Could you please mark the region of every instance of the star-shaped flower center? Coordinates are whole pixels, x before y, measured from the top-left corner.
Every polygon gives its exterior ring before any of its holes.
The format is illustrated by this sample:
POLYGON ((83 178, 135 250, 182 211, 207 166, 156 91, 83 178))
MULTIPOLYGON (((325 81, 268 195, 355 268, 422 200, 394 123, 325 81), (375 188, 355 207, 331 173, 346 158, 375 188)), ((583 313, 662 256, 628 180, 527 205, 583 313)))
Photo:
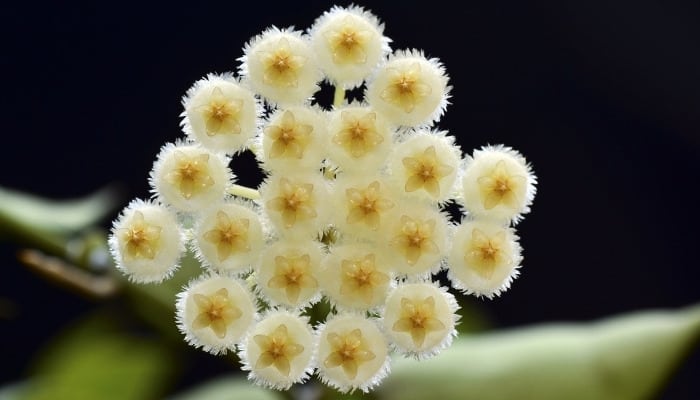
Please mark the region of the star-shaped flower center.
POLYGON ((440 196, 440 180, 452 173, 454 168, 440 162, 437 157, 435 146, 430 146, 421 153, 413 157, 406 157, 401 160, 407 172, 407 178, 404 189, 407 192, 413 192, 420 189, 423 189, 434 197, 440 196))
POLYGON ((340 292, 341 295, 347 295, 361 299, 367 306, 371 305, 375 290, 387 284, 390 279, 388 275, 378 270, 375 261, 375 255, 371 253, 359 259, 352 259, 342 260, 341 265, 342 270, 340 292))
POLYGON ((231 302, 227 288, 221 288, 213 294, 207 296, 202 294, 194 293, 193 298, 199 312, 193 322, 194 329, 210 328, 221 340, 226 336, 228 326, 234 321, 241 317, 242 311, 231 302))
POLYGON ((371 39, 372 35, 371 31, 360 29, 354 25, 351 17, 346 17, 340 27, 327 33, 325 37, 333 55, 334 62, 338 64, 364 64, 367 59, 365 48, 366 43, 371 39))
POLYGON ((471 241, 468 244, 467 250, 465 254, 465 262, 473 268, 478 273, 482 276, 487 279, 491 278, 496 267, 509 265, 512 261, 505 249, 507 245, 506 240, 506 233, 502 230, 490 237, 480 230, 475 227, 472 231, 471 241))
POLYGON ((380 184, 378 181, 373 181, 365 189, 350 188, 346 190, 346 195, 349 207, 349 212, 346 220, 347 224, 362 223, 374 230, 378 228, 380 224, 381 213, 393 207, 394 203, 381 195, 380 184))
POLYGON ((239 122, 239 117, 243 104, 243 100, 227 98, 219 87, 214 87, 212 94, 207 103, 202 105, 198 108, 202 115, 205 122, 206 130, 206 135, 211 136, 219 134, 239 134, 241 130, 239 122))
POLYGON ((424 83, 421 78, 421 66, 417 63, 413 63, 405 69, 391 68, 386 68, 389 75, 389 81, 388 85, 382 92, 380 97, 389 103, 401 108, 406 113, 411 113, 417 105, 426 97, 431 94, 432 90, 430 86, 424 83))
POLYGON ((406 332, 410 334, 414 343, 418 347, 423 346, 426 335, 431 332, 438 332, 446 329, 445 325, 436 317, 435 300, 431 295, 422 300, 414 300, 406 298, 401 298, 401 305, 400 318, 393 325, 392 330, 399 332, 406 332))
POLYGON ((301 289, 314 289, 318 287, 318 282, 313 276, 311 270, 311 259, 308 253, 297 257, 291 256, 290 257, 280 256, 275 257, 275 271, 274 275, 267 283, 268 287, 274 289, 284 289, 288 301, 293 304, 297 302, 301 289))
POLYGON ((142 211, 135 211, 133 216, 129 224, 128 228, 124 228, 119 231, 125 250, 123 253, 125 260, 142 259, 154 259, 156 253, 158 249, 160 236, 162 229, 160 226, 150 224, 145 221, 142 211))
POLYGON ((501 204, 512 209, 518 209, 525 186, 526 182, 526 178, 522 175, 510 174, 503 160, 500 160, 489 174, 479 177, 477 181, 484 200, 483 206, 487 211, 501 204))
POLYGON ((209 159, 209 154, 201 154, 189 156, 181 151, 174 151, 175 167, 165 175, 165 181, 176 187, 184 198, 189 199, 215 183, 210 174, 208 163, 209 159))
POLYGON ((293 359, 304 351, 304 347, 296 342, 289 335, 287 326, 281 323, 270 335, 254 335, 253 339, 260 349, 261 353, 256 362, 254 369, 262 369, 273 365, 282 375, 289 376, 290 370, 290 363, 293 359))
POLYGON ((329 368, 342 367, 345 374, 349 379, 355 379, 359 367, 364 363, 372 360, 377 357, 370 349, 360 329, 355 329, 347 333, 341 333, 331 332, 325 337, 331 347, 331 352, 324 361, 324 367, 329 368))
POLYGON ((282 38, 278 41, 276 49, 271 52, 259 52, 260 60, 263 66, 263 82, 270 85, 280 87, 296 87, 298 83, 298 77, 301 68, 305 65, 306 59, 302 56, 294 54, 290 47, 289 41, 285 38, 282 38))
POLYGON ((294 115, 291 111, 285 111, 278 125, 270 125, 264 128, 264 132, 272 141, 269 158, 277 158, 281 157, 301 159, 307 146, 311 140, 311 134, 314 126, 297 122, 294 115))
POLYGON ((314 208, 312 195, 313 191, 313 185, 305 183, 297 184, 291 182, 286 178, 281 178, 279 195, 268 202, 268 207, 272 210, 280 213, 284 224, 286 228, 291 228, 297 221, 315 218, 317 214, 314 208))
POLYGON ((333 142, 343 148, 348 153, 356 158, 364 156, 376 148, 376 146, 384 141, 383 137, 378 134, 375 124, 376 118, 376 113, 370 111, 364 115, 358 116, 344 110, 341 114, 341 121, 342 123, 340 131, 333 137, 333 142))
POLYGON ((245 218, 236 219, 231 217, 223 211, 218 211, 216 217, 216 225, 204 234, 204 239, 217 247, 217 255, 220 261, 226 260, 230 255, 249 251, 248 233, 250 221, 245 218))
POLYGON ((404 255, 406 262, 410 265, 414 265, 424 253, 438 253, 439 249, 433 238, 436 222, 433 218, 422 221, 416 220, 406 215, 402 215, 400 221, 401 232, 392 240, 391 244, 399 249, 404 255))

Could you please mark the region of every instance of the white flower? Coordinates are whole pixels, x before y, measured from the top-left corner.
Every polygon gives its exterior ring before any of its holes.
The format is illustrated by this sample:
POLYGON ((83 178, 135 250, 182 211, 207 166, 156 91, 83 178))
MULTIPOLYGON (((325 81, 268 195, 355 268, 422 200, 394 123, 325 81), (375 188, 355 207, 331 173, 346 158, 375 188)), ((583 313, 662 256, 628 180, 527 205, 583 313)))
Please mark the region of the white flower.
POLYGON ((222 275, 213 274, 202 276, 196 280, 189 283, 183 291, 177 295, 176 314, 178 328, 185 336, 185 340, 191 345, 213 354, 225 353, 234 349, 254 323, 256 312, 251 293, 236 279, 222 275))
POLYGON ((375 240, 389 220, 389 214, 397 204, 398 200, 391 188, 379 174, 367 174, 366 176, 352 175, 340 175, 335 182, 333 199, 334 203, 333 223, 336 229, 342 233, 354 237, 375 240))
POLYGON ((392 176, 404 195, 433 202, 444 202, 454 197, 454 187, 461 160, 461 152, 459 147, 454 144, 454 137, 446 135, 446 132, 431 132, 421 131, 411 135, 404 141, 394 148, 394 152, 390 155, 389 160, 392 176))
POLYGON ((489 221, 465 221, 456 230, 453 240, 453 245, 448 259, 449 269, 448 276, 455 287, 462 290, 466 293, 491 298, 508 289, 511 283, 518 275, 518 270, 521 259, 521 249, 517 241, 517 237, 512 229, 489 221))
POLYGON ((234 203, 223 203, 205 211, 197 225, 195 237, 198 253, 212 269, 218 272, 239 271, 245 271, 251 266, 257 264, 264 242, 263 233, 259 215, 249 207, 234 203))
POLYGON ((218 203, 224 199, 226 189, 233 180, 233 176, 227 165, 229 160, 222 156, 214 154, 195 144, 176 143, 163 146, 151 173, 150 181, 155 193, 166 203, 181 211, 194 211, 204 208, 213 203, 218 203))
POLYGON ((320 88, 316 85, 322 78, 321 72, 318 67, 315 55, 310 46, 307 37, 303 36, 300 32, 289 29, 282 30, 272 27, 250 40, 244 49, 244 56, 239 59, 241 61, 240 70, 241 75, 246 77, 251 87, 269 102, 286 106, 303 103, 320 88))
POLYGON ((421 359, 431 357, 451 344, 453 337, 457 335, 455 326, 459 317, 456 313, 458 306, 454 297, 443 288, 439 288, 432 283, 408 283, 399 285, 388 297, 382 319, 384 330, 398 350, 404 353, 421 359))
POLYGON ((345 173, 363 174, 369 170, 381 168, 392 146, 392 131, 384 117, 375 111, 371 107, 351 105, 337 109, 331 112, 328 124, 328 134, 330 141, 328 150, 330 159, 345 173))
POLYGON ((378 247, 359 243, 352 243, 333 247, 322 263, 321 280, 321 286, 332 302, 338 307, 346 309, 365 310, 377 307, 383 304, 391 284, 391 276, 389 260, 383 256, 383 252, 379 251, 378 247))
POLYGON ((472 158, 467 161, 462 182, 463 199, 464 205, 469 214, 477 218, 486 218, 505 223, 509 221, 516 223, 528 212, 536 191, 536 178, 527 162, 517 151, 505 146, 487 146, 479 150, 475 150, 472 158))
POLYGON ((311 170, 319 168, 327 150, 327 144, 326 121, 325 116, 321 110, 310 107, 297 106, 277 110, 264 125, 262 139, 262 147, 263 151, 262 158, 264 168, 272 171, 311 170))
POLYGON ((217 75, 212 74, 196 82, 183 99, 184 112, 181 124, 189 137, 211 151, 216 152, 234 153, 243 149, 247 143, 257 132, 257 119, 261 112, 261 107, 252 92, 241 86, 237 80, 231 75, 217 75))
POLYGON ((412 127, 427 126, 439 120, 446 108, 450 89, 447 85, 448 79, 441 63, 436 59, 428 59, 421 52, 413 50, 398 51, 390 57, 387 63, 380 67, 369 84, 365 93, 365 98, 373 108, 384 115, 392 124, 412 127))
POLYGON ((335 6, 317 19, 309 32, 311 39, 312 46, 317 56, 319 64, 332 84, 347 88, 359 86, 363 81, 389 52, 389 39, 383 35, 383 26, 374 15, 357 6, 352 6, 345 8, 335 6))
POLYGON ((285 390, 290 388, 292 384, 304 382, 313 371, 313 357, 316 345, 316 339, 308 322, 308 318, 286 311, 272 311, 256 324, 247 336, 241 347, 240 355, 244 364, 243 369, 250 371, 249 378, 267 387, 280 390, 285 390))
POLYGON ((263 251, 261 261, 257 270, 257 277, 258 287, 266 300, 276 304, 280 304, 288 307, 299 308, 316 301, 320 298, 319 272, 322 255, 319 243, 311 239, 283 238, 269 246, 263 251))
POLYGON ((136 199, 128 205, 114 222, 109 240, 110 248, 116 262, 116 266, 132 281, 139 283, 148 283, 159 282, 170 277, 178 267, 178 262, 185 249, 183 236, 173 214, 164 207, 156 203, 136 199))
POLYGON ((367 392, 379 383, 388 374, 389 368, 388 345, 384 336, 373 320, 351 314, 341 314, 329 318, 325 324, 319 327, 318 356, 318 373, 321 380, 325 383, 336 388, 343 393, 357 389, 367 392))

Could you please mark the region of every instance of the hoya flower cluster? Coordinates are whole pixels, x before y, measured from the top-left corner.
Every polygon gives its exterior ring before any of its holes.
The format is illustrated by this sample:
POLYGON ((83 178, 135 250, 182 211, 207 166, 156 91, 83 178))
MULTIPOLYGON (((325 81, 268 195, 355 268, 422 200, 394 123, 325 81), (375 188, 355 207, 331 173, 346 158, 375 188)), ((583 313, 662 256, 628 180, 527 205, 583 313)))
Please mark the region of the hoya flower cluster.
POLYGON ((535 193, 535 178, 522 155, 505 146, 488 146, 464 158, 452 135, 435 127, 448 105, 450 88, 443 64, 417 50, 391 50, 377 17, 356 6, 326 11, 306 32, 272 27, 248 41, 236 74, 209 75, 194 84, 183 99, 182 127, 186 138, 164 145, 149 176, 154 199, 133 201, 114 223, 110 243, 118 267, 135 283, 159 283, 173 274, 186 248, 195 253, 203 270, 176 298, 176 321, 187 342, 213 354, 237 352, 251 379, 272 388, 286 389, 316 373, 321 381, 342 391, 371 390, 388 372, 392 352, 421 359, 433 356, 451 343, 458 319, 456 299, 432 277, 444 269, 455 288, 469 294, 491 297, 506 289, 517 275, 522 256, 513 227, 528 210, 535 193), (257 190, 236 186, 230 156, 245 150, 253 151, 267 177, 257 190), (323 81, 336 86, 334 105, 324 108, 313 99, 323 81), (323 322, 313 327, 308 321, 322 299, 332 305, 323 322), (458 201, 465 211, 461 222, 453 222, 443 207, 450 201, 458 201), (363 101, 347 102, 345 89, 364 88, 363 101))

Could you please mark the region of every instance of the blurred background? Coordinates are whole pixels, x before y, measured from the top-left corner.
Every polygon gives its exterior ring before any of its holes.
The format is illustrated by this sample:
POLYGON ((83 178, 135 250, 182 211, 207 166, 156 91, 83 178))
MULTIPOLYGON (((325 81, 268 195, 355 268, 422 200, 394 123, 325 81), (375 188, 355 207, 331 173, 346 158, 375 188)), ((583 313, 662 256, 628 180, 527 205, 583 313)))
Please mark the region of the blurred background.
MULTIPOLYGON (((443 61, 453 86, 451 104, 439 126, 455 135, 465 154, 483 145, 504 143, 524 153, 540 180, 532 213, 517 227, 525 253, 522 274, 502 297, 492 300, 469 300, 469 306, 479 309, 487 326, 497 329, 554 321, 589 321, 633 310, 678 308, 699 302, 698 246, 700 157, 700 2, 598 1, 385 2, 356 2, 374 12, 383 22, 394 49, 417 48, 443 61)), ((0 165, 0 185, 55 199, 79 198, 107 185, 118 185, 118 207, 100 224, 104 230, 129 199, 149 196, 147 174, 161 145, 180 137, 181 97, 194 81, 211 72, 235 71, 244 42, 270 25, 305 28, 334 3, 317 1, 291 2, 229 2, 156 5, 144 2, 131 6, 106 1, 84 6, 67 2, 16 2, 0 10, 0 69, 4 77, 1 113, 4 142, 0 165)), ((0 265, 6 273, 0 281, 0 385, 24 380, 32 370, 35 357, 52 343, 56 334, 99 306, 99 301, 76 295, 26 269, 16 259, 18 246, 4 239, 0 245, 0 265)), ((674 375, 661 397, 671 399, 700 398, 700 353, 696 350, 674 375)), ((231 368, 213 357, 193 352, 173 392, 231 368)), ((244 184, 256 185, 260 177, 250 157, 245 155, 232 167, 244 184)))

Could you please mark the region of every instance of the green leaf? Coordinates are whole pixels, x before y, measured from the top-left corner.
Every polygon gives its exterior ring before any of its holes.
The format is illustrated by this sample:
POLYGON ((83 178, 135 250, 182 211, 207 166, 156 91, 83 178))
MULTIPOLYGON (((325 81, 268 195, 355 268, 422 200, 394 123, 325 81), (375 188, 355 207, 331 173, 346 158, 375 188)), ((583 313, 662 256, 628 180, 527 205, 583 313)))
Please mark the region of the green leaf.
POLYGON ((27 385, 24 400, 51 400, 60 399, 83 400, 94 400, 153 399, 162 394, 173 372, 174 363, 170 352, 158 342, 128 335, 105 318, 92 318, 66 333, 42 354, 35 371, 27 385))
POLYGON ((280 393, 256 386, 248 380, 235 378, 220 378, 206 383, 186 392, 169 399, 172 400, 244 400, 281 400, 285 398, 280 393))
POLYGON ((672 312, 641 312, 587 325, 550 325, 500 333, 462 338, 437 357, 423 362, 407 359, 396 360, 391 373, 376 392, 378 399, 465 399, 493 400, 500 399, 632 400, 653 398, 660 390, 670 375, 700 337, 700 305, 672 312))

